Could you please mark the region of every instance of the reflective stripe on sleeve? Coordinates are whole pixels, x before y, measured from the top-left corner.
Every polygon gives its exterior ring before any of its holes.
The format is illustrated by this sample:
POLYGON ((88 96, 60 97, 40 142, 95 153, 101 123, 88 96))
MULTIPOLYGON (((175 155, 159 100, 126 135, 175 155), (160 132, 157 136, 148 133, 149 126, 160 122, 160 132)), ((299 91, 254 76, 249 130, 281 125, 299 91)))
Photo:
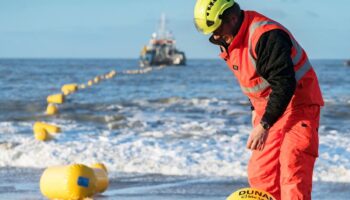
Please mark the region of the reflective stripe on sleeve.
MULTIPOLYGON (((250 27, 249 36, 248 52, 249 50, 248 56, 254 68, 256 69, 256 60, 253 56, 252 41, 252 37, 257 28, 267 25, 277 25, 283 28, 283 30, 289 31, 283 27, 283 26, 276 22, 270 21, 259 21, 261 22, 257 22, 253 23, 250 27)), ((270 87, 270 85, 267 80, 263 79, 265 78, 259 77, 263 80, 262 81, 261 83, 252 87, 247 87, 241 86, 242 91, 246 93, 256 93, 261 92, 270 87)), ((292 44, 296 51, 296 55, 292 57, 292 61, 295 67, 301 60, 302 59, 303 51, 302 47, 296 42, 294 38, 290 37, 292 44)), ((299 81, 312 67, 309 61, 310 60, 306 60, 304 64, 296 71, 295 72, 295 77, 296 81, 299 81)), ((288 31, 287 33, 290 35, 288 31)))

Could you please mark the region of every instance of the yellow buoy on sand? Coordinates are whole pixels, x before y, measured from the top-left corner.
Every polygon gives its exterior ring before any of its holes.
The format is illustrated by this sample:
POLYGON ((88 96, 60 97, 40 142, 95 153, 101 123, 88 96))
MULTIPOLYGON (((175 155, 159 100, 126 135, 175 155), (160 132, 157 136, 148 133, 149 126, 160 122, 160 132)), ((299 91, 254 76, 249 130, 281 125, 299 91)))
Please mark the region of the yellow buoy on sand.
POLYGON ((40 189, 42 194, 46 197, 50 199, 61 199, 65 200, 72 199, 83 199, 94 195, 105 190, 106 188, 105 182, 102 181, 108 180, 107 173, 103 169, 99 168, 91 168, 87 166, 80 164, 75 164, 67 166, 62 166, 50 167, 45 170, 42 175, 40 181, 40 189))
POLYGON ((264 200, 275 200, 275 198, 270 194, 269 193, 259 189, 251 188, 242 188, 244 189, 239 189, 239 190, 231 194, 226 200, 264 200))
POLYGON ((104 164, 100 163, 96 163, 91 166, 94 170, 95 175, 97 183, 96 185, 96 189, 97 193, 101 193, 105 191, 108 188, 109 184, 108 174, 107 169, 104 164))
POLYGON ((53 104, 51 103, 49 104, 48 105, 46 110, 46 114, 49 115, 54 115, 58 113, 58 109, 56 105, 57 104, 53 104))
POLYGON ((41 193, 45 196, 50 199, 81 199, 95 195, 95 184, 96 180, 92 169, 84 165, 74 164, 75 165, 66 166, 50 167, 45 170, 41 177, 40 182, 40 187, 41 193))
POLYGON ((64 103, 64 95, 60 93, 59 94, 49 95, 47 98, 47 102, 49 103, 53 103, 60 104, 64 103))
POLYGON ((78 85, 74 83, 70 84, 66 84, 62 86, 61 90, 64 95, 68 95, 77 91, 78 89, 78 85))
POLYGON ((57 133, 61 132, 61 129, 57 126, 48 124, 41 122, 36 122, 33 127, 33 129, 34 133, 39 132, 42 130, 40 129, 44 129, 49 133, 57 133))
POLYGON ((108 173, 108 171, 106 167, 103 163, 96 163, 90 166, 93 168, 97 168, 102 169, 107 173, 108 173))

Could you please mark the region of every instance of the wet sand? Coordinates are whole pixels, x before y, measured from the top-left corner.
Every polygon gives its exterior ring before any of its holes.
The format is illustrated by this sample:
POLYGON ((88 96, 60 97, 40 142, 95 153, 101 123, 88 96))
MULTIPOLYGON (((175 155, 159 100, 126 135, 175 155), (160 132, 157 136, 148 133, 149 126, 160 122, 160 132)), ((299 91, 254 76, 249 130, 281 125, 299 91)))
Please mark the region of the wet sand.
MULTIPOLYGON (((245 179, 218 178, 206 177, 167 176, 156 174, 149 174, 145 175, 139 174, 113 174, 112 177, 117 177, 110 180, 110 185, 107 191, 100 195, 95 196, 94 199, 99 200, 111 200, 115 199, 122 200, 199 200, 217 200, 224 199, 235 190, 245 187, 248 185, 245 179)), ((40 194, 39 182, 43 169, 19 168, 0 168, 0 199, 23 200, 33 200, 46 199, 40 194)), ((333 200, 331 199, 344 200, 350 198, 350 183, 345 183, 314 182, 313 199, 318 200, 333 200)))

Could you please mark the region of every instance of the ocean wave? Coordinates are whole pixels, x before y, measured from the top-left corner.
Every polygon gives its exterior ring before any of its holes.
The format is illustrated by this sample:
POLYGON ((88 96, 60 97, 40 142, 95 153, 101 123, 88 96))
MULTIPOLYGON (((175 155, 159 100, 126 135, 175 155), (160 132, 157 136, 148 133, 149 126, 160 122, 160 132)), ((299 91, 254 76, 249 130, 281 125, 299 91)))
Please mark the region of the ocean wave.
MULTIPOLYGON (((0 142, 1 153, 0 158, 0 166, 45 168, 49 166, 76 163, 90 164, 96 162, 104 162, 110 171, 127 173, 158 173, 168 175, 206 176, 246 177, 246 167, 251 153, 244 146, 251 128, 243 125, 228 128, 220 121, 209 123, 191 122, 171 123, 158 130, 148 130, 146 125, 135 128, 125 128, 121 130, 97 130, 93 127, 78 125, 73 121, 66 121, 62 120, 58 124, 65 127, 63 133, 56 136, 53 141, 45 142, 34 141, 32 134, 17 134, 0 142), (222 127, 233 134, 219 134, 222 127)), ((350 182, 350 154, 349 139, 342 137, 343 133, 332 130, 321 136, 320 141, 320 157, 317 162, 314 175, 315 181, 350 182)), ((28 128, 28 124, 16 124, 8 123, 0 123, 0 131, 14 134, 23 126, 28 128)), ((324 131, 324 127, 320 128, 324 131)))
MULTIPOLYGON (((251 121, 249 101, 244 97, 236 83, 224 63, 219 64, 218 61, 189 61, 189 66, 184 68, 166 68, 144 75, 129 75, 117 73, 126 70, 134 69, 136 61, 109 61, 77 60, 62 60, 6 61, 1 70, 17 77, 4 77, 1 82, 2 89, 0 107, 0 167, 28 167, 45 168, 49 166, 76 163, 90 164, 94 162, 104 162, 113 174, 128 173, 200 176, 247 177, 246 170, 251 151, 245 148, 246 141, 251 130, 251 121), (60 92, 60 87, 67 83, 83 83, 110 70, 117 70, 116 78, 96 84, 69 96, 64 104, 59 106, 59 114, 46 117, 45 112, 47 104, 45 100, 47 95, 60 92), (35 141, 32 130, 34 121, 43 121, 61 127, 62 133, 55 135, 53 140, 46 142, 35 141)), ((317 68, 326 104, 322 111, 320 133, 320 156, 317 161, 314 176, 316 180, 340 182, 350 182, 350 151, 348 146, 350 131, 348 122, 350 117, 349 81, 346 75, 346 69, 342 66, 335 70, 323 65, 323 60, 317 68)))

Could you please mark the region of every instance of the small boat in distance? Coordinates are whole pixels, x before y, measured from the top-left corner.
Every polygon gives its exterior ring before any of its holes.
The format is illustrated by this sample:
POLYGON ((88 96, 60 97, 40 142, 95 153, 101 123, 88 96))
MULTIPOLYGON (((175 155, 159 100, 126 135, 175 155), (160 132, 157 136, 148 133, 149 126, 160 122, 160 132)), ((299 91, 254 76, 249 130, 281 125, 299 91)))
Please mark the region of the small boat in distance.
POLYGON ((160 66, 175 65, 175 66, 186 65, 186 57, 184 52, 180 51, 176 48, 176 41, 173 37, 172 33, 166 29, 166 21, 165 16, 166 15, 162 14, 160 22, 159 28, 157 32, 153 33, 148 45, 143 47, 140 56, 140 67, 156 66, 160 66))

